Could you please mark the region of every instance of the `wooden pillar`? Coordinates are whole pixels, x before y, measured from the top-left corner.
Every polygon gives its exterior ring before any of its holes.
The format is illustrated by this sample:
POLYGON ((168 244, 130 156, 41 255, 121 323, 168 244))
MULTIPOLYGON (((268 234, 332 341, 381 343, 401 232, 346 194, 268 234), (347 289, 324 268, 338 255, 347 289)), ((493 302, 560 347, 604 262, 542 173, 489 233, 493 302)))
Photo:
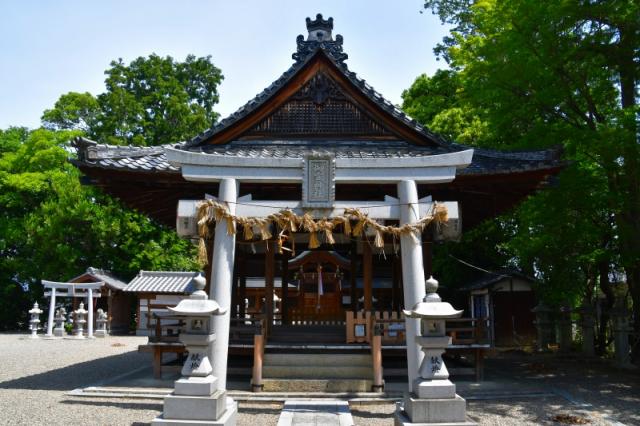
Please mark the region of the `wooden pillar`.
POLYGON ((271 241, 267 241, 265 247, 266 247, 265 258, 265 299, 267 336, 269 337, 273 322, 273 306, 274 286, 275 264, 275 246, 271 241))
POLYGON ((246 314, 245 308, 246 290, 246 255, 243 251, 238 258, 239 266, 238 270, 239 274, 239 302, 240 306, 239 313, 240 318, 245 318, 246 314))
POLYGON ((210 290, 211 286, 212 272, 212 268, 211 268, 213 252, 214 244, 214 238, 210 238, 205 240, 205 244, 207 249, 207 263, 204 267, 205 274, 206 284, 204 291, 208 294, 211 294, 210 290))
POLYGON ((350 290, 351 310, 355 313, 357 310, 358 293, 357 288, 357 276, 358 272, 357 261, 357 241, 352 239, 350 249, 350 261, 351 265, 350 276, 350 290))
POLYGON ((433 246, 433 230, 432 225, 428 225, 425 231, 422 236, 423 245, 423 262, 424 268, 425 280, 429 278, 433 275, 432 264, 433 252, 432 254, 433 246))
POLYGON ((281 293, 281 306, 282 324, 287 325, 289 323, 288 319, 289 289, 288 291, 289 277, 289 270, 288 265, 290 257, 290 252, 285 250, 282 255, 281 260, 281 278, 282 282, 281 293))
POLYGON ((254 355, 251 384, 252 384, 252 392, 261 392, 263 388, 262 371, 264 348, 264 336, 261 331, 254 335, 254 355))
POLYGON ((400 312, 401 302, 401 276, 401 265, 399 256, 395 255, 392 260, 392 311, 396 312, 400 312))
POLYGON ((381 351, 382 345, 381 341, 382 335, 380 328, 377 325, 374 330, 373 336, 371 336, 371 346, 373 369, 373 377, 372 392, 382 392, 384 388, 383 370, 382 363, 382 355, 381 351))
POLYGON ((372 249, 369 241, 365 238, 363 241, 363 248, 362 252, 363 270, 364 292, 364 309, 367 313, 373 310, 372 301, 372 249))
POLYGON ((231 307, 231 318, 237 318, 239 309, 239 271, 238 264, 234 261, 234 268, 232 280, 232 284, 231 307))

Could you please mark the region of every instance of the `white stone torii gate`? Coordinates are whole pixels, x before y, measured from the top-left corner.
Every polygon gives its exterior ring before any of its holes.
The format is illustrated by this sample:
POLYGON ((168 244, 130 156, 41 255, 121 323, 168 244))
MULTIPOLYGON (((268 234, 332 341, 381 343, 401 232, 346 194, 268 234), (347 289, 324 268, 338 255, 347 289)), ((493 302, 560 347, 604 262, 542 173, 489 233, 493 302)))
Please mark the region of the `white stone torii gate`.
POLYGON ((93 338, 93 299, 100 297, 99 293, 94 294, 92 290, 99 290, 106 282, 76 283, 58 282, 42 280, 42 284, 46 289, 50 289, 50 304, 48 316, 47 330, 46 337, 53 337, 53 326, 55 305, 57 296, 64 297, 87 297, 88 303, 88 321, 87 338, 93 338), (75 290, 87 290, 86 295, 77 295, 75 290), (62 290, 66 288, 66 293, 56 294, 58 289, 62 290))
MULTIPOLYGON (((329 154, 315 155, 311 152, 304 158, 245 157, 197 152, 192 152, 166 147, 165 153, 170 163, 180 168, 186 180, 204 182, 219 182, 218 201, 227 206, 231 214, 239 216, 264 217, 288 207, 296 213, 308 212, 317 218, 334 216, 342 213, 345 208, 358 208, 374 219, 398 219, 401 226, 419 221, 432 207, 431 198, 418 200, 417 183, 444 183, 454 180, 457 169, 466 167, 472 162, 473 150, 422 157, 384 158, 335 158, 329 154), (239 182, 302 183, 303 198, 300 202, 280 201, 252 201, 250 196, 238 198, 239 182), (398 198, 386 196, 384 202, 335 202, 335 183, 397 184, 398 198)), ((214 375, 218 377, 218 390, 226 390, 226 378, 232 280, 235 250, 235 235, 228 235, 225 223, 217 223, 211 267, 212 272, 210 295, 227 313, 212 318, 218 339, 212 345, 210 358, 213 362, 214 375)), ((402 266, 404 294, 404 306, 411 307, 425 296, 425 282, 421 240, 404 234, 401 239, 402 266)), ((409 391, 412 391, 412 385, 424 355, 416 343, 420 325, 418 320, 406 317, 406 335, 409 391)), ((196 201, 181 201, 178 208, 177 229, 184 234, 192 233, 195 223, 196 201)), ((450 217, 459 218, 457 202, 446 202, 450 217)))

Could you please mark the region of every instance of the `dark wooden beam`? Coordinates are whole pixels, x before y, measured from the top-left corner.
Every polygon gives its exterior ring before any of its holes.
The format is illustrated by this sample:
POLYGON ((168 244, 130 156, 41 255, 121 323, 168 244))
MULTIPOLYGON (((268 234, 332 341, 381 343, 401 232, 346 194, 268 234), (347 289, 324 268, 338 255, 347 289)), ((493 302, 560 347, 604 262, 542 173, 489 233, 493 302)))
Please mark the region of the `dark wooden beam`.
MULTIPOLYGON (((244 251, 240 251, 237 257, 236 261, 238 265, 239 279, 239 285, 238 292, 239 302, 240 306, 239 313, 240 318, 245 318, 246 312, 245 308, 246 290, 246 255, 244 251)), ((238 248, 236 252, 238 254, 238 248)))
POLYGON ((401 292, 401 257, 398 255, 394 255, 392 261, 392 311, 399 312, 401 305, 402 307, 401 300, 402 295, 401 292))
POLYGON ((372 299, 372 283, 373 279, 372 272, 372 250, 370 242, 365 238, 363 240, 363 248, 362 252, 363 270, 364 292, 364 310, 368 312, 373 310, 372 299))
POLYGON ((357 284, 358 264, 357 241, 353 238, 350 245, 350 258, 351 262, 350 275, 350 292, 351 310, 356 313, 357 310, 358 295, 357 284))
POLYGON ((281 276, 282 280, 281 295, 281 306, 282 324, 287 325, 289 324, 288 316, 289 304, 289 292, 288 288, 289 278, 289 270, 288 266, 290 257, 290 251, 283 251, 281 258, 281 276))
POLYGON ((275 265, 275 244, 269 240, 266 244, 267 250, 265 253, 265 297, 266 319, 267 322, 266 327, 269 333, 273 323, 273 309, 274 287, 275 265))

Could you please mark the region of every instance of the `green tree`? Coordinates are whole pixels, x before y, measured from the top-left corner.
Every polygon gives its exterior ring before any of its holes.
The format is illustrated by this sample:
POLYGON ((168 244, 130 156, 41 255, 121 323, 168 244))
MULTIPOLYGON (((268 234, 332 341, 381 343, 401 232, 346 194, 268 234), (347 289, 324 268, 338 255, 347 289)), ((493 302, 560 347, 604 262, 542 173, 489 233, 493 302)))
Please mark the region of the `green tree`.
MULTIPOLYGON (((640 210, 640 145, 638 141, 638 80, 640 76, 640 4, 630 0, 616 0, 605 2, 566 0, 555 2, 520 0, 501 2, 494 0, 449 2, 441 0, 427 0, 424 5, 453 27, 451 33, 436 50, 460 76, 466 100, 493 132, 492 143, 498 146, 541 147, 560 143, 564 145, 567 158, 577 163, 577 172, 589 177, 583 181, 586 185, 594 178, 599 192, 591 197, 586 191, 578 192, 591 201, 600 196, 604 211, 600 216, 611 230, 615 244, 603 245, 615 249, 614 256, 623 268, 633 301, 635 330, 640 333, 640 210)), ((640 345, 636 345, 635 360, 640 360, 640 345)), ((562 198, 548 202, 564 202, 562 198)))
POLYGON ((486 144, 491 136, 489 130, 473 108, 465 99, 460 74, 454 70, 437 70, 432 77, 422 74, 414 82, 411 87, 402 93, 403 102, 402 107, 408 114, 435 132, 449 139, 462 143, 477 145, 486 144))
POLYGON ((44 111, 42 118, 43 127, 53 130, 80 130, 87 134, 91 134, 93 129, 97 128, 99 124, 100 106, 96 98, 88 92, 82 93, 70 92, 61 96, 55 103, 54 108, 44 111))
POLYGON ((130 279, 140 269, 192 270, 197 267, 195 261, 195 248, 189 242, 179 239, 174 231, 158 225, 145 216, 127 209, 94 188, 80 185, 79 171, 68 162, 68 143, 79 131, 53 131, 40 129, 29 132, 24 129, 9 129, 0 133, 0 246, 0 297, 0 328, 7 329, 26 322, 26 307, 41 296, 43 290, 39 284, 41 279, 66 280, 82 272, 89 266, 108 269, 124 279, 130 279))
POLYGON ((163 57, 153 54, 148 57, 139 57, 127 65, 121 59, 112 62, 106 72, 106 91, 96 97, 88 93, 71 92, 61 96, 52 109, 45 111, 42 117, 43 125, 47 128, 55 130, 75 129, 83 131, 89 137, 105 143, 116 144, 155 145, 177 142, 190 138, 213 125, 219 116, 213 109, 219 98, 217 88, 223 78, 221 71, 211 62, 210 56, 197 58, 191 54, 182 62, 175 61, 171 56, 163 57))

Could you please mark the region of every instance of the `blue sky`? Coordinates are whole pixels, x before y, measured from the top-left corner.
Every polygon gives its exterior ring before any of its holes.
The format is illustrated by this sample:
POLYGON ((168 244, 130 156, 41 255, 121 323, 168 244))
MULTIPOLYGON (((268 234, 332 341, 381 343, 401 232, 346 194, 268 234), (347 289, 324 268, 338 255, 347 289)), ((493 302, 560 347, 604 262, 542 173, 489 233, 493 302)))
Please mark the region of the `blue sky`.
POLYGON ((305 19, 319 13, 334 17, 334 34, 343 34, 348 66, 391 101, 399 104, 401 92, 421 73, 431 74, 444 64, 435 60, 432 49, 447 31, 430 12, 420 13, 422 0, 295 1, 159 1, 97 1, 47 0, 19 1, 0 0, 0 128, 16 125, 39 127, 42 110, 52 107, 60 95, 70 91, 100 93, 104 90, 104 71, 112 60, 120 57, 127 61, 154 53, 182 60, 190 53, 200 56, 210 55, 226 77, 220 88, 220 102, 216 109, 225 117, 267 86, 291 65, 297 34, 306 34, 305 19))

